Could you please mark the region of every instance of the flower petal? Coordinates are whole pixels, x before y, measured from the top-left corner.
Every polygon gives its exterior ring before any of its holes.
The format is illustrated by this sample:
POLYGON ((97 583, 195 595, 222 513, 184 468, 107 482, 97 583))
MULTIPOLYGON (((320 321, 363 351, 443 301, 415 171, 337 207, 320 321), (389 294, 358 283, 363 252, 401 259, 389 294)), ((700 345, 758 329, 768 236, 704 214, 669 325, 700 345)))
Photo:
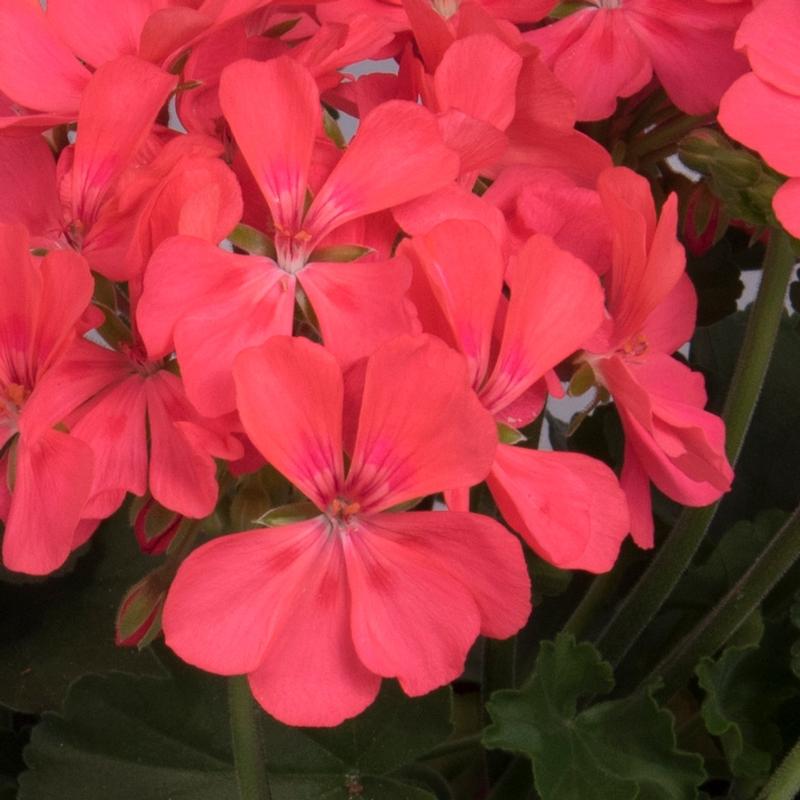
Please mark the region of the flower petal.
POLYGON ((202 518, 212 513, 216 504, 218 493, 216 464, 210 452, 201 446, 196 437, 188 435, 180 424, 196 415, 184 396, 180 378, 163 370, 148 378, 145 383, 150 439, 150 456, 149 485, 154 498, 162 505, 187 517, 202 518))
POLYGON ((111 185, 135 156, 150 133, 157 114, 176 85, 177 78, 135 57, 124 56, 100 67, 93 75, 83 94, 78 122, 80 132, 76 143, 71 181, 72 214, 75 220, 88 227, 96 220, 100 206, 111 185))
POLYGON ((398 100, 385 103, 372 111, 361 123, 355 137, 313 201, 304 224, 305 229, 318 240, 348 220, 395 206, 443 187, 453 181, 459 170, 459 159, 443 142, 436 119, 429 111, 411 102, 398 100))
POLYGON ((399 337, 376 351, 367 363, 356 439, 347 486, 348 498, 360 503, 364 510, 379 511, 416 497, 421 497, 436 491, 472 485, 482 480, 488 472, 497 442, 495 425, 469 387, 466 364, 462 356, 431 336, 399 337))
POLYGON ((499 523, 489 517, 473 513, 449 511, 385 513, 369 518, 370 531, 379 529, 382 535, 412 549, 444 573, 449 573, 469 590, 478 606, 481 617, 481 634, 500 639, 514 635, 526 623, 531 611, 531 587, 524 555, 518 539, 499 523))
POLYGON ((450 573, 442 570, 407 540, 403 541, 381 526, 382 515, 360 519, 357 528, 351 527, 343 541, 351 599, 351 631, 358 656, 368 669, 385 677, 396 677, 405 692, 411 696, 422 695, 457 678, 463 671, 467 653, 480 632, 480 612, 470 590, 450 573))
POLYGON ((751 148, 759 152, 770 166, 791 177, 800 177, 800 96, 788 94, 762 81, 753 73, 748 73, 737 80, 725 94, 720 103, 718 118, 721 125, 729 135, 751 148))
POLYGON ((4 189, 0 197, 0 220, 4 223, 17 223, 25 225, 33 236, 57 235, 61 216, 61 211, 56 181, 56 168, 52 153, 43 137, 34 135, 17 138, 3 137, 0 141, 0 180, 4 189))
POLYGON ((597 573, 606 572, 614 566, 621 544, 630 528, 627 504, 616 477, 609 467, 598 460, 582 454, 538 451, 501 444, 488 480, 489 486, 500 510, 506 520, 543 559, 562 569, 582 569, 597 573))
POLYGON ((322 553, 327 535, 327 525, 319 518, 281 527, 237 533, 212 540, 195 550, 180 566, 168 594, 163 611, 163 625, 166 643, 185 661, 206 670, 225 675, 244 674, 257 669, 277 628, 291 621, 291 608, 305 588, 304 578, 322 553))
POLYGON ((529 240, 520 252, 511 278, 511 292, 501 346, 492 374, 480 394, 484 405, 493 413, 498 413, 513 402, 562 360, 573 353, 600 325, 603 313, 603 293, 598 277, 589 266, 555 244, 547 235, 536 235, 529 240))
POLYGON ((306 339, 276 336, 260 347, 244 351, 236 360, 234 370, 238 408, 244 428, 253 443, 267 460, 321 509, 325 509, 339 490, 343 476, 342 430, 343 379, 341 369, 334 356, 322 347, 306 339))
POLYGON ((62 565, 71 551, 75 532, 80 520, 83 507, 88 497, 92 480, 92 453, 88 446, 74 437, 60 431, 49 429, 31 440, 21 437, 17 445, 16 477, 2 545, 3 561, 7 569, 37 575, 48 574, 62 565))
POLYGON ((254 697, 269 713, 288 725, 333 727, 364 710, 376 697, 381 681, 380 676, 367 669, 356 654, 350 628, 350 596, 341 544, 337 537, 329 537, 302 579, 302 591, 296 592, 291 605, 282 605, 286 618, 270 641, 261 664, 248 678, 254 697))
POLYGON ((478 222, 462 220, 451 220, 441 223, 425 234, 403 243, 402 252, 413 260, 416 268, 425 276, 451 329, 454 340, 467 359, 471 384, 476 388, 480 386, 488 371, 495 317, 502 291, 505 266, 498 243, 488 229, 478 222))
POLYGON ((24 0, 1 0, 0 5, 0 40, 4 44, 0 51, 0 90, 21 105, 34 109, 76 116, 82 93, 90 78, 90 73, 56 35, 39 4, 24 0))
POLYGON ((786 230, 796 238, 800 238, 800 179, 792 179, 783 184, 773 197, 773 208, 777 217, 786 230))
POLYGON ((291 232, 299 232, 305 202, 309 168, 316 131, 320 127, 321 115, 317 86, 307 69, 288 57, 278 57, 263 63, 247 60, 238 61, 225 69, 220 80, 219 96, 222 109, 248 165, 266 200, 276 223, 291 232), (254 95, 259 97, 259 103, 252 102, 254 95))
POLYGON ((383 343, 399 335, 415 332, 415 312, 406 296, 412 276, 408 263, 399 258, 387 261, 375 262, 358 261, 333 263, 312 262, 299 272, 298 278, 311 303, 320 326, 324 344, 340 361, 345 368, 360 358, 368 356, 383 343))
POLYGON ((515 113, 517 80, 522 66, 522 58, 498 38, 487 34, 476 34, 459 39, 448 48, 435 72, 434 83, 440 110, 456 109, 474 118, 490 124, 503 131, 510 123, 515 113), (466 75, 470 76, 470 80, 464 80, 466 75))

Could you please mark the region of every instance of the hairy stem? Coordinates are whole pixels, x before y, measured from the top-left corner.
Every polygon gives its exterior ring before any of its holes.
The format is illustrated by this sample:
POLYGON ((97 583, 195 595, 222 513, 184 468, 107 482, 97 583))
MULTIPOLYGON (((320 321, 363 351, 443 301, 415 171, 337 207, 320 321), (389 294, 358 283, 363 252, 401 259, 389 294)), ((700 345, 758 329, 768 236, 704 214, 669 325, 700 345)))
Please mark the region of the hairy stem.
POLYGON ((228 679, 228 691, 231 735, 240 800, 271 800, 271 796, 262 748, 261 736, 250 690, 246 677, 242 676, 235 676, 228 679))
POLYGON ((800 794, 800 739, 795 745, 772 776, 759 795, 758 800, 795 800, 800 794))
POLYGON ((663 694, 669 697, 688 680, 700 659, 714 654, 735 632, 777 584, 800 556, 800 508, 798 508, 774 537, 762 553, 714 608, 670 653, 653 671, 646 682, 661 678, 663 682, 663 694))

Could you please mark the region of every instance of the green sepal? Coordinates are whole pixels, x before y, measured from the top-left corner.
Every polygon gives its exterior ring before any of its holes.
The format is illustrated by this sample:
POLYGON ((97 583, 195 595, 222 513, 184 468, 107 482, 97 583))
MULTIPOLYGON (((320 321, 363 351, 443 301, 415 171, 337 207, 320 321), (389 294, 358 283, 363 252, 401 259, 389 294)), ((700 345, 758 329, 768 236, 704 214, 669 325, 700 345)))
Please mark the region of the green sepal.
POLYGON ((228 238, 234 246, 252 255, 265 256, 275 260, 277 257, 277 252, 273 241, 264 233, 246 224, 239 223, 229 235, 228 238))
POLYGON ((349 262, 354 261, 369 253, 373 252, 372 248, 358 245, 346 244, 341 245, 334 245, 318 248, 313 251, 309 257, 309 261, 316 262, 349 262))

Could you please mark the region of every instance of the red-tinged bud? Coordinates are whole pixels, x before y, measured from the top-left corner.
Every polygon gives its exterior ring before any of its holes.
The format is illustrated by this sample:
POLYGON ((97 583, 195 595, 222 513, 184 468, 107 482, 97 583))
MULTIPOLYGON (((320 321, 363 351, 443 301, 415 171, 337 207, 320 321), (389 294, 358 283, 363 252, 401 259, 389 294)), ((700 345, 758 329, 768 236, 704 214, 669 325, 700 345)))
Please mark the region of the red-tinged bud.
POLYGON ((683 226, 683 239, 691 255, 700 256, 706 253, 721 238, 728 226, 727 218, 725 219, 720 201, 711 191, 704 181, 696 184, 687 198, 683 226))
POLYGON ((185 517, 160 505, 151 498, 142 501, 138 501, 134 508, 134 514, 133 527, 136 538, 142 551, 150 555, 160 555, 167 551, 177 534, 185 517))
POLYGON ((163 568, 159 568, 142 579, 129 590, 123 600, 118 611, 115 624, 115 641, 118 646, 135 646, 141 649, 148 645, 159 633, 161 626, 161 613, 169 584, 168 575, 163 568))

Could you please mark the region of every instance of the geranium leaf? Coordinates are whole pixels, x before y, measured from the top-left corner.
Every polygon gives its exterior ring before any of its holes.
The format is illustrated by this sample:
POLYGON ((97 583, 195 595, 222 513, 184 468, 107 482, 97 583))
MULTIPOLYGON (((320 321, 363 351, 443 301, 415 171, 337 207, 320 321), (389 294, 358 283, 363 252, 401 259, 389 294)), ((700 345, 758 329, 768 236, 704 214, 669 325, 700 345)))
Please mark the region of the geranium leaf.
POLYGON ((114 622, 118 607, 127 590, 154 566, 154 560, 140 552, 123 511, 103 524, 91 541, 87 552, 75 556, 69 573, 34 580, 6 572, 0 582, 0 606, 14 611, 0 616, 0 645, 3 655, 0 661, 0 703, 16 710, 35 713, 59 708, 69 685, 85 673, 116 670, 139 674, 157 675, 161 670, 150 652, 118 647, 114 643, 114 622))
POLYGON ((696 669, 700 684, 706 694, 702 707, 702 715, 709 732, 719 738, 732 773, 735 777, 765 780, 771 772, 774 758, 781 753, 783 744, 779 728, 775 723, 776 713, 785 700, 798 693, 800 686, 793 687, 783 678, 792 677, 786 664, 778 664, 772 657, 771 648, 750 646, 728 648, 717 660, 703 659, 696 669))
POLYGON ((484 735, 484 745, 526 754, 532 760, 536 789, 544 800, 692 800, 705 776, 700 757, 677 750, 672 715, 658 706, 649 694, 639 693, 622 699, 599 703, 579 711, 579 699, 608 693, 614 686, 612 670, 594 647, 562 634, 553 642, 543 642, 532 675, 521 689, 496 692, 487 705, 493 722, 484 735))
MULTIPOLYGON (((141 678, 118 674, 84 677, 71 688, 62 716, 48 713, 35 728, 25 755, 29 770, 21 776, 19 800, 92 800, 113 797, 117 800, 179 800, 237 800, 238 792, 230 741, 225 680, 179 666, 169 678, 141 678)), ((359 717, 333 729, 306 729, 286 727, 265 714, 261 715, 265 759, 273 800, 345 800, 356 797, 390 800, 435 800, 435 795, 417 782, 410 783, 397 771, 450 735, 450 694, 448 688, 419 699, 407 698, 396 686, 387 684, 375 704, 359 717)))

